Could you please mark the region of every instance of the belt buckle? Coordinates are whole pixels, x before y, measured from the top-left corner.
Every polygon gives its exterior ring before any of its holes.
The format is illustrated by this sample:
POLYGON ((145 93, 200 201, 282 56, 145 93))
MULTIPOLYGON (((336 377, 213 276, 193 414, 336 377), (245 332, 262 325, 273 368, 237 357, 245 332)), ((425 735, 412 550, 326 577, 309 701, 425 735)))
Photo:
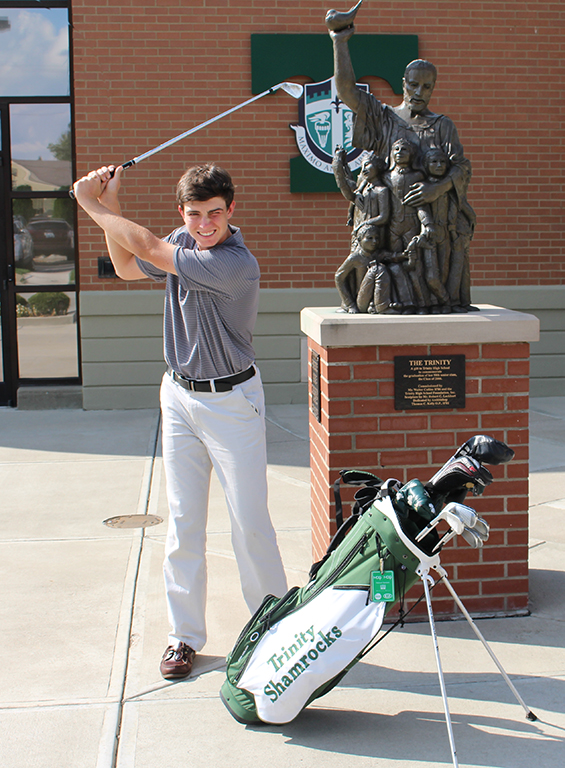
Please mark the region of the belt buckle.
POLYGON ((191 380, 187 379, 173 370, 171 371, 173 380, 181 386, 189 391, 195 391, 194 382, 191 380))

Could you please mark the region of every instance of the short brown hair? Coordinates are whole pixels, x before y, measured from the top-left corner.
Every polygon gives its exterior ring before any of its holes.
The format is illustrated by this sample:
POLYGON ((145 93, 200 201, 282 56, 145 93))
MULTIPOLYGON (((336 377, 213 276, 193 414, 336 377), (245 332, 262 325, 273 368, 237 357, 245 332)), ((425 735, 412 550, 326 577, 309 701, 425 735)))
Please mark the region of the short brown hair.
POLYGON ((213 163, 205 163, 188 169, 179 180, 176 191, 178 204, 182 206, 185 202, 194 201, 204 201, 216 197, 222 197, 226 203, 226 209, 230 206, 234 198, 235 189, 230 174, 219 166, 213 163))

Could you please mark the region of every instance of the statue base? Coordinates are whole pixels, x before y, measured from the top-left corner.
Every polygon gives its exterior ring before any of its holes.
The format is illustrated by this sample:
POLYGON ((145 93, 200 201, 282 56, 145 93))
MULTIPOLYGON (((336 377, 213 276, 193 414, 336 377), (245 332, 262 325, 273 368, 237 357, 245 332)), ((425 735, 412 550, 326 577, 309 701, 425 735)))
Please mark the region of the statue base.
MULTIPOLYGON (((442 562, 466 607, 476 615, 514 615, 528 612, 528 591, 529 359, 531 342, 539 340, 539 321, 535 316, 490 305, 479 305, 480 311, 454 315, 352 315, 340 313, 336 308, 303 308, 300 328, 308 336, 309 356, 312 539, 314 560, 321 559, 336 528, 332 487, 340 469, 355 468, 371 471, 383 479, 393 477, 405 483, 414 477, 426 482, 465 440, 476 434, 488 434, 508 444, 517 454, 508 465, 489 467, 495 479, 481 497, 467 497, 467 504, 488 521, 492 532, 483 549, 472 549, 458 536, 442 552, 442 562)), ((435 612, 448 616, 459 614, 451 595, 440 584, 434 591, 435 612)), ((343 488, 344 500, 352 500, 354 489, 343 488)))

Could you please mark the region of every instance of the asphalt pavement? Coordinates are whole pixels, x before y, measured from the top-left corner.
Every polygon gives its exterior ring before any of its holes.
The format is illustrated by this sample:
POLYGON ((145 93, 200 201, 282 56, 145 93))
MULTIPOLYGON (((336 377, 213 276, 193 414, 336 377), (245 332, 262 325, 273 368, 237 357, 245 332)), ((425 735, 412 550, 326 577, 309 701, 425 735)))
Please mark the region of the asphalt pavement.
MULTIPOLYGON (((11 768, 332 768, 419 768, 452 764, 429 624, 413 623, 395 631, 348 674, 333 691, 307 708, 292 724, 281 726, 243 726, 232 718, 219 699, 226 656, 248 617, 231 548, 227 512, 217 480, 212 483, 208 536, 209 587, 208 602, 209 640, 187 681, 163 681, 158 670, 168 633, 161 570, 166 523, 143 529, 110 528, 102 523, 113 516, 140 514, 167 517, 157 411, 24 411, 0 408, 0 668, 0 767, 11 768)), ((460 768, 546 768, 565 765, 565 398, 538 398, 531 402, 530 479, 530 616, 484 620, 476 622, 524 700, 540 719, 531 723, 465 620, 436 623, 460 768)), ((307 409, 301 406, 270 406, 268 420, 270 508, 290 583, 304 585, 311 562, 307 409)))

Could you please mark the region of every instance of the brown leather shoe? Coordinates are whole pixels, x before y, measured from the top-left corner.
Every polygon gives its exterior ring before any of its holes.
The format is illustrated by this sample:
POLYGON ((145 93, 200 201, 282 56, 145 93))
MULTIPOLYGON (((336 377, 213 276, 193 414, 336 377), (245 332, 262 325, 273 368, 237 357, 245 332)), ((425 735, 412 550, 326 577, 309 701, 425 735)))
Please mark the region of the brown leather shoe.
POLYGON ((184 643, 180 643, 177 647, 173 646, 169 646, 164 653, 160 665, 160 671, 164 679, 181 679, 186 677, 190 674, 195 656, 195 652, 191 647, 184 643))

